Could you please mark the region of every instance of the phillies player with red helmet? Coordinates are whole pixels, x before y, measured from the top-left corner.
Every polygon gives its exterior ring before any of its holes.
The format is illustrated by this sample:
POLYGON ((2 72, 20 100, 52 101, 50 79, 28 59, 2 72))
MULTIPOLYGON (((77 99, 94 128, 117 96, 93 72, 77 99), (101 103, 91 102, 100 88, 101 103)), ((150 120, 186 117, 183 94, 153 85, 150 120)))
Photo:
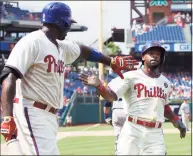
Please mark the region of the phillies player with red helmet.
POLYGON ((62 107, 63 103, 64 73, 64 68, 66 64, 70 64, 76 61, 81 57, 89 61, 102 63, 112 67, 110 68, 122 78, 121 70, 131 70, 134 64, 138 63, 130 58, 132 57, 117 57, 114 59, 104 55, 95 49, 83 45, 79 45, 71 41, 64 40, 72 25, 75 21, 71 18, 71 10, 69 6, 61 2, 51 2, 45 6, 42 12, 42 21, 43 25, 41 29, 30 33, 21 39, 14 47, 9 57, 1 74, 2 91, 1 102, 2 100, 3 121, 1 124, 1 134, 5 137, 9 150, 9 154, 16 155, 59 155, 56 138, 58 127, 56 112, 62 107))
POLYGON ((186 128, 178 117, 172 111, 169 105, 169 95, 171 91, 171 85, 168 79, 160 73, 159 67, 164 63, 165 55, 165 50, 159 43, 151 42, 145 45, 142 54, 142 62, 145 66, 142 68, 137 70, 125 72, 124 75, 125 79, 116 78, 111 81, 108 85, 108 87, 106 87, 101 84, 99 79, 94 76, 80 75, 80 80, 82 80, 84 84, 94 86, 98 89, 99 94, 103 96, 107 101, 115 101, 119 98, 122 98, 127 105, 127 111, 128 115, 119 136, 117 147, 117 155, 166 155, 166 148, 163 135, 162 124, 165 120, 165 117, 171 121, 175 127, 179 129, 181 138, 185 137, 186 133, 186 128))

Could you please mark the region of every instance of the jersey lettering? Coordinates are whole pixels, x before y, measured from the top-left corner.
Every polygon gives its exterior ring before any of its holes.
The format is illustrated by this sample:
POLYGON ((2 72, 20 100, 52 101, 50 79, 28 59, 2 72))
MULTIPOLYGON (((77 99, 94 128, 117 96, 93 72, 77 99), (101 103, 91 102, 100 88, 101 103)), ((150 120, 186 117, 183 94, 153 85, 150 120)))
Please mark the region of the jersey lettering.
POLYGON ((137 97, 139 98, 141 97, 143 92, 141 91, 144 91, 144 97, 158 97, 164 99, 165 101, 167 96, 163 89, 159 87, 155 87, 148 89, 147 86, 146 86, 141 83, 136 84, 134 85, 134 89, 137 90, 137 97))
POLYGON ((56 61, 56 60, 52 55, 48 55, 44 58, 44 62, 47 63, 48 61, 48 67, 47 72, 50 73, 53 65, 54 67, 54 73, 56 73, 56 72, 60 74, 60 73, 64 73, 64 62, 60 60, 59 59, 57 64, 56 61))

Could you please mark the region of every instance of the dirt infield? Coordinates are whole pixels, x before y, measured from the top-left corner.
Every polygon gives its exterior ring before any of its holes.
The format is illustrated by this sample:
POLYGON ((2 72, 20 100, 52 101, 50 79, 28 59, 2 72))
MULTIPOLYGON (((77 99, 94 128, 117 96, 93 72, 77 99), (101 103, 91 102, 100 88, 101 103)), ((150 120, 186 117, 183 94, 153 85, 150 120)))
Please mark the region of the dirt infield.
MULTIPOLYGON (((57 137, 58 140, 68 137, 86 136, 114 136, 114 134, 113 130, 106 130, 104 131, 80 131, 64 132, 58 132, 57 137)), ((179 130, 177 129, 165 129, 163 130, 165 134, 172 134, 179 133, 179 130)), ((6 155, 7 148, 6 143, 2 143, 4 144, 1 144, 1 155, 6 155)), ((191 131, 186 132, 189 133, 191 133, 191 131)))

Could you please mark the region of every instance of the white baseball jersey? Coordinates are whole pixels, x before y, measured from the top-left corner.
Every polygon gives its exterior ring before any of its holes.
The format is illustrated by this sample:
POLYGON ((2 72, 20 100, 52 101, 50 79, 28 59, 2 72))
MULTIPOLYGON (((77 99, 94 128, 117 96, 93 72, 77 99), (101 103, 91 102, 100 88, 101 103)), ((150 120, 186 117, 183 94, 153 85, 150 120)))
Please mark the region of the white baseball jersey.
POLYGON ((42 30, 38 30, 31 33, 22 38, 15 46, 12 51, 7 61, 5 66, 15 68, 23 77, 21 83, 17 83, 17 90, 17 97, 24 98, 47 104, 55 108, 61 108, 63 105, 63 99, 64 77, 64 70, 65 64, 70 64, 74 62, 78 58, 80 54, 80 48, 76 43, 69 41, 64 40, 62 41, 57 40, 59 45, 58 49, 47 37, 42 30))
POLYGON ((123 109, 123 110, 127 115, 127 106, 125 102, 121 101, 114 101, 112 105, 112 109, 123 109))
POLYGON ((123 100, 127 105, 127 109, 128 115, 137 116, 143 118, 145 118, 151 120, 155 120, 160 122, 164 122, 165 121, 164 114, 164 109, 165 105, 169 103, 169 99, 168 98, 171 88, 171 87, 170 83, 168 79, 162 75, 159 76, 161 77, 156 78, 152 78, 148 76, 140 69, 139 69, 135 71, 131 71, 124 73, 124 79, 122 79, 118 77, 112 80, 108 85, 116 94, 119 98, 122 98, 123 100))
POLYGON ((115 101, 112 103, 112 109, 119 108, 123 108, 123 102, 121 101, 117 101, 119 100, 115 101))
POLYGON ((189 104, 185 103, 182 103, 180 109, 181 114, 182 113, 189 114, 190 113, 190 109, 189 104))

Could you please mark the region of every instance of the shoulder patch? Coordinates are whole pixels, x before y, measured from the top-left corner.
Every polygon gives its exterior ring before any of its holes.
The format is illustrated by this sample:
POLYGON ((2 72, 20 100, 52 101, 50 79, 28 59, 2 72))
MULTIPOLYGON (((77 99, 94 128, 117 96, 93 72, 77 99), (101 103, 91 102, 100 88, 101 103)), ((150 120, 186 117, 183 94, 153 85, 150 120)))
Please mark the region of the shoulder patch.
POLYGON ((164 82, 164 87, 167 88, 168 88, 168 86, 167 82, 164 82))

